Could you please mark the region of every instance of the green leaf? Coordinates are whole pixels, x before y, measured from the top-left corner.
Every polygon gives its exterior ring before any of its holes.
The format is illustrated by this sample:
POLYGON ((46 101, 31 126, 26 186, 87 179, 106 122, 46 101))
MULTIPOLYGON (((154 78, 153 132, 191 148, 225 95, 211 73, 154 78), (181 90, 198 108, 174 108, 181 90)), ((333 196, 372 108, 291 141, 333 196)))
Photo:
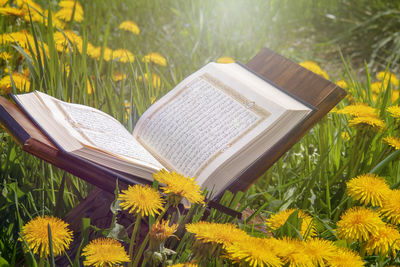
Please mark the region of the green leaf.
POLYGON ((11 266, 4 258, 0 256, 0 267, 6 267, 11 266))
POLYGON ((64 172, 58 192, 56 200, 55 210, 56 212, 56 216, 62 216, 62 214, 65 208, 64 197, 64 192, 66 177, 66 172, 64 172))
POLYGON ((91 222, 90 218, 82 218, 81 231, 81 242, 75 256, 73 267, 80 267, 80 260, 79 260, 82 248, 88 243, 89 239, 89 235, 91 227, 91 222))
POLYGON ((286 221, 285 224, 276 230, 277 236, 282 237, 284 236, 296 238, 302 238, 300 231, 301 229, 302 220, 303 219, 299 218, 298 212, 299 214, 299 210, 295 210, 289 217, 286 221))
POLYGON ((50 266, 52 267, 56 267, 55 263, 53 247, 52 236, 50 224, 48 224, 48 234, 49 244, 50 260, 50 266))
POLYGON ((111 229, 107 235, 107 237, 113 238, 120 241, 124 241, 129 242, 128 234, 124 226, 120 224, 116 223, 115 224, 112 229, 111 229))

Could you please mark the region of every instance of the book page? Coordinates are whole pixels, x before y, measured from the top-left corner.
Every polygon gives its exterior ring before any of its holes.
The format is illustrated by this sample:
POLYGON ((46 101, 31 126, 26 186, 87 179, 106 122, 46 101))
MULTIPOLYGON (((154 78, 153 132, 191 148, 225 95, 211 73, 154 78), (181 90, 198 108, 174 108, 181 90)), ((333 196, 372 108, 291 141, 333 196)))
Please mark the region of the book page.
POLYGON ((85 146, 118 156, 126 157, 134 160, 148 164, 159 169, 164 167, 120 124, 117 120, 105 113, 93 108, 82 105, 67 103, 40 93, 40 97, 44 100, 44 102, 52 112, 53 116, 75 137, 85 146))
POLYGON ((135 137, 150 151, 154 151, 163 159, 162 163, 183 174, 197 178, 207 166, 248 132, 268 117, 270 113, 228 86, 222 83, 209 74, 205 73, 193 79, 172 98, 142 119, 135 129, 135 137))

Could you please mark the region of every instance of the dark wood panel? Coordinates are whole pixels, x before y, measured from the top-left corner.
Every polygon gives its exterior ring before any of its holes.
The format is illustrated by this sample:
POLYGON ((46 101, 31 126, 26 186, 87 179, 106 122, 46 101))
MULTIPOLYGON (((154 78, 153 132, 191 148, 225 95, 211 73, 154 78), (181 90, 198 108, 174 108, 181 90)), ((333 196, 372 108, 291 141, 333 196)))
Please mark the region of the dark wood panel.
POLYGON ((341 91, 341 94, 346 95, 345 91, 333 83, 310 71, 302 67, 296 63, 277 54, 268 49, 264 48, 252 59, 248 62, 247 66, 252 70, 267 78, 285 90, 295 95, 313 106, 319 107, 319 105, 324 103, 324 99, 336 90, 341 91))
MULTIPOLYGON (((296 96, 300 99, 318 108, 308 119, 302 122, 284 136, 280 141, 275 144, 259 158, 239 174, 227 188, 230 192, 245 191, 285 153, 295 144, 347 94, 346 91, 329 81, 268 49, 264 48, 261 52, 251 59, 247 65, 251 70, 263 76, 278 86, 296 96)), ((215 199, 221 198, 221 194, 215 197, 215 199)))

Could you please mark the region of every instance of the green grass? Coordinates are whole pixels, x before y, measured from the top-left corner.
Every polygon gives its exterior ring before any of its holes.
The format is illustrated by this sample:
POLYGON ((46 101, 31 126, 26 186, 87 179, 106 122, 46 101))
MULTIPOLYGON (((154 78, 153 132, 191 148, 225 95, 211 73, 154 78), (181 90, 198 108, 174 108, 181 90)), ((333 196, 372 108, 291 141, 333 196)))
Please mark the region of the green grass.
MULTIPOLYGON (((31 23, 14 17, 0 16, 0 32, 4 34, 25 29, 36 38, 27 50, 44 52, 43 44, 47 44, 49 48, 45 55, 30 58, 22 48, 15 44, 4 44, 1 50, 13 53, 13 57, 8 61, 0 61, 0 77, 8 75, 4 69, 20 72, 27 67, 30 72, 31 86, 28 91, 39 90, 63 100, 92 106, 111 114, 131 130, 139 117, 151 104, 152 97, 158 99, 170 90, 185 77, 205 64, 226 55, 245 63, 265 46, 295 60, 313 59, 331 66, 333 62, 342 62, 331 73, 346 80, 349 85, 349 91, 356 101, 367 103, 380 111, 380 117, 389 125, 384 133, 348 127, 349 118, 343 115, 329 114, 271 168, 260 179, 243 197, 239 195, 242 210, 248 206, 264 216, 289 207, 296 207, 308 211, 318 219, 321 236, 334 240, 332 229, 344 210, 355 203, 345 195, 345 182, 358 175, 372 171, 382 162, 386 165, 377 171, 396 189, 400 183, 400 166, 396 157, 383 161, 394 151, 381 140, 387 134, 399 134, 395 121, 385 110, 390 104, 391 87, 381 92, 376 102, 372 99, 371 82, 375 81, 373 72, 365 68, 362 76, 357 76, 336 51, 336 43, 351 37, 352 43, 342 48, 346 56, 355 57, 356 38, 364 32, 359 23, 341 35, 336 33, 347 25, 344 20, 334 29, 328 28, 332 42, 327 42, 323 27, 329 20, 326 15, 346 16, 341 12, 342 1, 322 1, 317 4, 313 1, 211 1, 81 1, 85 12, 83 23, 71 22, 66 28, 82 36, 83 46, 82 53, 75 52, 70 54, 57 52, 54 43, 54 33, 61 30, 47 27, 41 23, 31 23), (114 61, 96 60, 86 54, 89 42, 96 46, 118 49, 124 48, 132 52, 136 58, 133 63, 122 63, 114 61), (149 52, 158 52, 165 56, 169 64, 165 67, 142 62, 141 58, 149 52), (125 20, 134 20, 142 32, 138 35, 119 30, 118 25, 125 20), (138 78, 145 74, 149 76, 158 75, 162 81, 159 87, 138 78), (114 71, 127 74, 127 79, 116 83, 112 78, 114 71), (89 84, 95 91, 91 94, 87 93, 89 84), (343 139, 342 132, 349 134, 349 140, 343 139), (312 20, 315 16, 321 19, 319 24, 312 20), (130 102, 128 113, 125 105, 130 102)), ((2 130, 0 148, 0 256, 10 263, 15 263, 23 254, 17 239, 21 226, 35 216, 49 214, 61 217, 83 199, 92 187, 81 180, 25 153, 6 132, 2 130)), ((359 53, 371 54, 371 64, 375 63, 379 50, 393 51, 397 50, 396 35, 392 32, 390 45, 381 38, 372 51, 365 48, 359 53)), ((189 256, 188 247, 193 241, 186 234, 181 240, 187 240, 187 246, 182 241, 176 250, 183 256, 173 256, 177 261, 189 256)), ((383 13, 364 22, 375 29, 382 25, 383 13)), ((388 26, 391 30, 397 22, 394 11, 397 7, 393 3, 387 16, 393 16, 388 26)), ((53 10, 51 18, 57 10, 56 1, 40 1, 43 8, 50 6, 53 10)), ((370 6, 363 1, 357 1, 367 6, 366 10, 385 9, 380 1, 370 6)), ((229 221, 227 217, 214 212, 210 220, 229 221)), ((384 70, 391 59, 388 55, 378 66, 379 70, 384 70)), ((352 10, 347 16, 357 12, 364 15, 366 11, 352 10)), ((351 102, 345 100, 340 107, 351 102)), ((397 65, 396 54, 392 60, 397 65)), ((13 93, 21 92, 14 87, 13 93)))

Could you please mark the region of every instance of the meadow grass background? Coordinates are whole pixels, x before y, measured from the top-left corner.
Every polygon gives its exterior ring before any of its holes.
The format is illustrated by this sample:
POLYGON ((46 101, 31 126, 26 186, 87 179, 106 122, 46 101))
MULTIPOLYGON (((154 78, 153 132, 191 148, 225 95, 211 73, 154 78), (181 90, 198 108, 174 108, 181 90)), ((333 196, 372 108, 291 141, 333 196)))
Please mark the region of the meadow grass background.
MULTIPOLYGON (((84 51, 61 55, 54 47, 54 33, 58 31, 41 23, 31 23, 15 16, 0 15, 0 33, 4 34, 25 30, 37 37, 40 47, 43 42, 49 46, 49 55, 22 59, 22 49, 15 44, 9 43, 3 45, 0 52, 7 51, 13 55, 11 59, 0 61, 0 76, 5 77, 9 71, 22 72, 23 68, 30 70, 30 86, 27 91, 40 90, 63 100, 93 106, 114 116, 131 130, 139 117, 152 103, 171 89, 185 77, 209 62, 226 55, 244 64, 265 46, 295 61, 315 60, 329 73, 332 81, 345 80, 353 100, 349 98, 340 104, 341 108, 352 101, 366 103, 376 108, 388 126, 385 132, 349 127, 347 116, 330 113, 306 136, 277 162, 242 198, 241 208, 249 207, 265 216, 288 207, 297 207, 308 211, 318 219, 322 237, 334 240, 333 228, 343 211, 354 203, 345 195, 345 182, 358 175, 369 172, 394 151, 381 140, 387 134, 397 134, 398 128, 384 108, 398 102, 395 98, 392 104, 391 94, 396 88, 389 86, 374 99, 371 84, 376 81, 375 72, 389 68, 394 72, 398 71, 400 38, 398 34, 400 5, 397 1, 305 1, 263 1, 259 0, 245 1, 121 1, 81 1, 84 11, 84 21, 67 23, 65 30, 72 30, 82 37, 84 51), (131 63, 93 59, 85 53, 88 41, 98 47, 129 50, 135 55, 135 61, 131 63), (145 63, 140 60, 151 51, 160 53, 167 59, 167 67, 145 63), (126 20, 134 20, 141 30, 138 35, 118 29, 119 24, 126 20), (144 75, 161 77, 159 85, 138 78, 144 75), (112 80, 115 72, 127 75, 126 79, 119 81, 112 80)), ((1 129, 0 158, 0 257, 11 263, 21 257, 22 252, 17 240, 20 226, 37 215, 50 214, 62 217, 86 196, 92 186, 23 152, 5 131, 1 129)), ((377 171, 394 188, 398 188, 400 180, 399 162, 393 160, 377 171)), ((45 9, 49 6, 55 13, 59 8, 56 1, 37 1, 45 9)), ((14 87, 12 91, 17 94, 22 92, 14 87)))

